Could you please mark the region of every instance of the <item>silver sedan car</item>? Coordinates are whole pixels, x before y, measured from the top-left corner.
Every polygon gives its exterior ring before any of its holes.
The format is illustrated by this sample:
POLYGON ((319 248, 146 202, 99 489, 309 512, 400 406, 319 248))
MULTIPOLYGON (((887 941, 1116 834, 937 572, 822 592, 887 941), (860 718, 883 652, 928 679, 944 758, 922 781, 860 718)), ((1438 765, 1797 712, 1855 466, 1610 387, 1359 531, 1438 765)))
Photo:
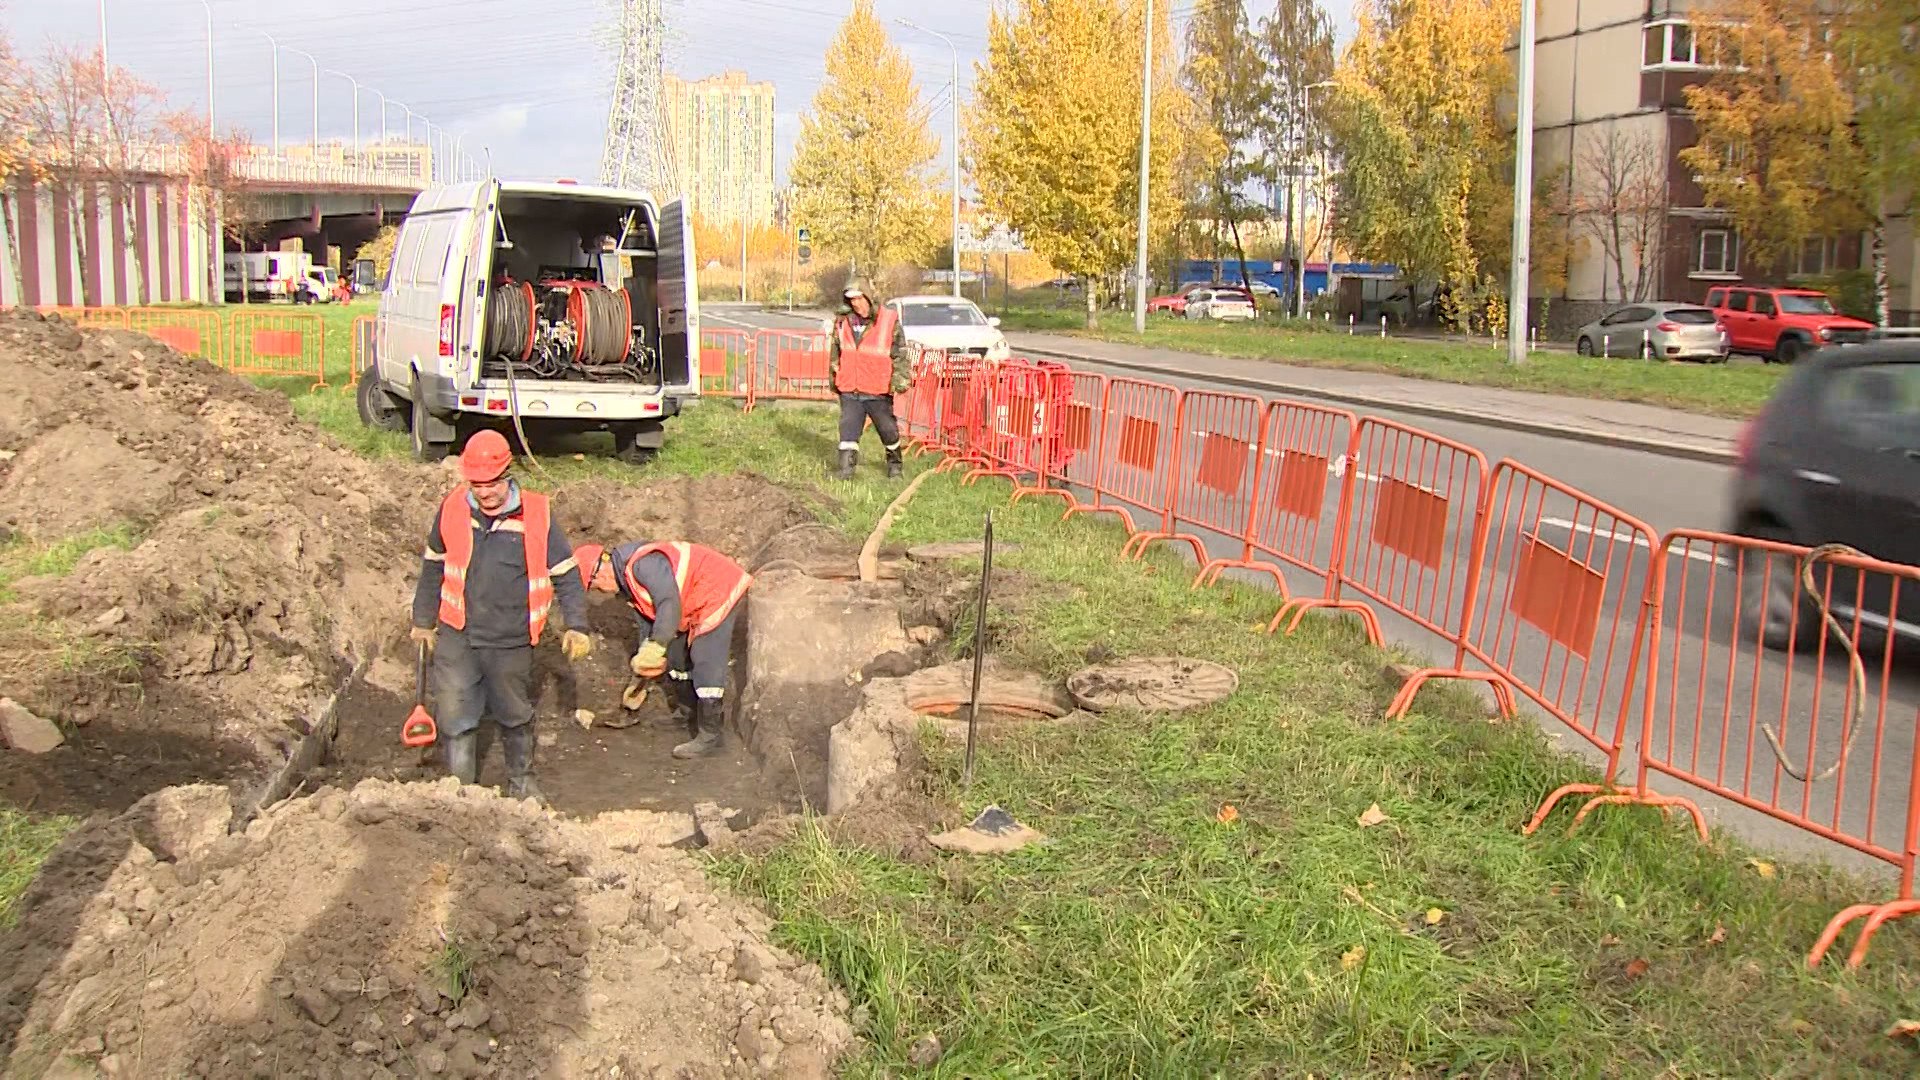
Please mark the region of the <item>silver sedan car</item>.
POLYGON ((1580 355, 1671 360, 1697 360, 1712 363, 1727 361, 1730 342, 1711 308, 1690 304, 1653 302, 1625 306, 1579 329, 1575 346, 1580 355))

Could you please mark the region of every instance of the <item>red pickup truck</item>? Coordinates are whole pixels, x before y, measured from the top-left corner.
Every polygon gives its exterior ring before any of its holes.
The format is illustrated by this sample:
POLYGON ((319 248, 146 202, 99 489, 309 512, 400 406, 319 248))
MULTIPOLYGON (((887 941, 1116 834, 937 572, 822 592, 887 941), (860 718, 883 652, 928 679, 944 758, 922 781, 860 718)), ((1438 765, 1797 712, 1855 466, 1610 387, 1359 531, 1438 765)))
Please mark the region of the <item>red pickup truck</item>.
POLYGON ((1705 301, 1728 336, 1731 351, 1759 356, 1769 362, 1791 363, 1815 349, 1831 344, 1856 344, 1868 340, 1873 324, 1838 313, 1825 293, 1808 289, 1755 286, 1719 286, 1710 290, 1705 301))

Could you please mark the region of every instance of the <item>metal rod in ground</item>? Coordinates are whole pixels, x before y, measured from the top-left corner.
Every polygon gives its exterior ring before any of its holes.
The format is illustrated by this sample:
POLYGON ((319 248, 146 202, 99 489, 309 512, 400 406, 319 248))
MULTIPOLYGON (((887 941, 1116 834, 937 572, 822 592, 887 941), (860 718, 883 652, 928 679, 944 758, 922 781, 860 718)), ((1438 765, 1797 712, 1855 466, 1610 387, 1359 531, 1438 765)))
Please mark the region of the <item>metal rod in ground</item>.
POLYGON ((973 777, 980 704, 980 696, 986 648, 986 631, 994 541, 992 512, 988 511, 985 518, 981 574, 976 606, 971 687, 968 702, 968 721, 963 780, 963 792, 970 787, 973 777))

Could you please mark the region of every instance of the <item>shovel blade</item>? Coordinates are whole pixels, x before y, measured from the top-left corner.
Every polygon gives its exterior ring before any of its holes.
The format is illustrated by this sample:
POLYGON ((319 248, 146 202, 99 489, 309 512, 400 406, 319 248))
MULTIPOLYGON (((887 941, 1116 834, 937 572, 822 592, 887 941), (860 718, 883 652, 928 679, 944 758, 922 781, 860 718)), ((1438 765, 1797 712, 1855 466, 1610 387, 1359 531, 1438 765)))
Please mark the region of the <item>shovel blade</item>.
POLYGON ((416 705, 403 725, 402 740, 403 745, 412 748, 426 747, 434 744, 437 740, 437 727, 433 718, 423 705, 416 705))

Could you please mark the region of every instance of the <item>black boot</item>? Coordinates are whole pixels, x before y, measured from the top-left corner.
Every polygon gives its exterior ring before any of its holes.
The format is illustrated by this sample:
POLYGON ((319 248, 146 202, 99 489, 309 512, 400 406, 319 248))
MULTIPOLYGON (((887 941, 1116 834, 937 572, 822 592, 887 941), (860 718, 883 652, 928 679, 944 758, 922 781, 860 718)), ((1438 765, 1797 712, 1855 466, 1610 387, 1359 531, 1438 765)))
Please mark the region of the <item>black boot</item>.
POLYGON ((723 703, 718 700, 698 699, 695 710, 697 733, 691 741, 675 746, 672 752, 673 758, 685 760, 708 756, 719 751, 723 741, 723 703))
POLYGON ((668 680, 670 695, 669 725, 684 728, 689 735, 696 735, 698 731, 697 717, 698 701, 696 690, 690 679, 677 679, 669 676, 668 680))
POLYGON ((897 479, 903 476, 904 468, 902 450, 897 446, 886 451, 886 476, 890 479, 897 479))
POLYGON ((479 761, 477 752, 479 735, 476 730, 444 738, 444 758, 449 774, 458 778, 463 785, 473 785, 477 780, 479 761))
POLYGON ((838 459, 838 468, 835 475, 837 479, 844 481, 852 480, 857 463, 858 455, 858 450, 840 449, 838 459))
POLYGON ((501 734, 507 775, 506 796, 515 799, 531 798, 545 805, 544 797, 535 783, 532 773, 535 744, 534 724, 528 723, 519 726, 503 728, 501 734))
POLYGON ((478 783, 485 770, 485 766, 495 740, 495 733, 498 726, 491 721, 483 719, 473 734, 475 743, 474 758, 474 783, 478 783))

